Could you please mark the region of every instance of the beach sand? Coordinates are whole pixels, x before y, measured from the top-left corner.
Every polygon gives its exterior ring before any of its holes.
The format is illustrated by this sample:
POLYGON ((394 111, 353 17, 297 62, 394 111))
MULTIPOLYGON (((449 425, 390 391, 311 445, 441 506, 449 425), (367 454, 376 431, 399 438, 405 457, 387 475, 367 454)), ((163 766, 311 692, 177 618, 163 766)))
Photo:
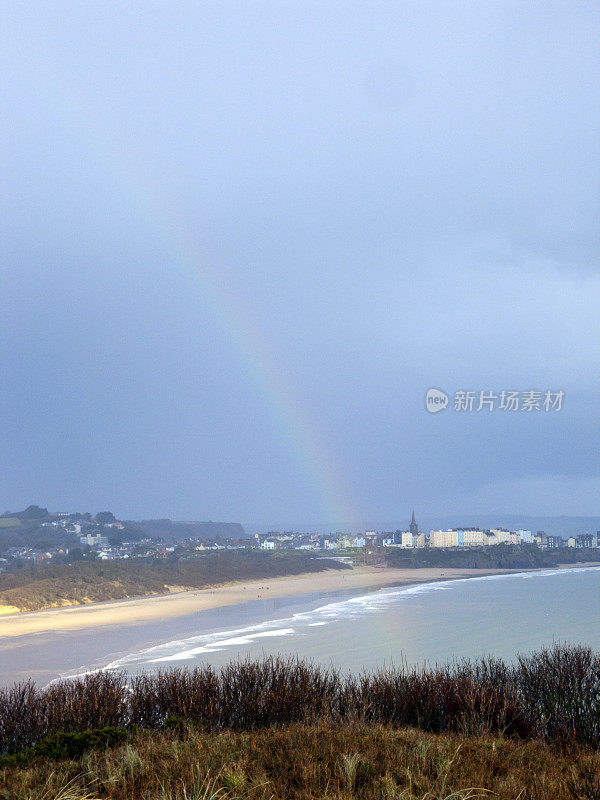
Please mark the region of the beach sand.
POLYGON ((434 581, 522 571, 518 570, 495 570, 438 568, 401 569, 368 567, 358 567, 347 570, 328 570, 318 573, 309 573, 228 584, 200 590, 175 591, 169 594, 20 613, 0 615, 0 637, 13 637, 42 632, 83 630, 101 626, 120 625, 163 619, 246 602, 251 600, 273 598, 312 592, 351 589, 376 589, 386 586, 415 584, 434 581))

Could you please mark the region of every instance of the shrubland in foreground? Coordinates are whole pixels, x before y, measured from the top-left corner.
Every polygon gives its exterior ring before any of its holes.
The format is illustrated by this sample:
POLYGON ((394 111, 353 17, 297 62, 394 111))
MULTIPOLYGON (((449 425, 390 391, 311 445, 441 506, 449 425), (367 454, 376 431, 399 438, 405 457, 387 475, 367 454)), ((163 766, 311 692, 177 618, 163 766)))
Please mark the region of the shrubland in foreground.
POLYGON ((221 669, 174 670, 129 678, 122 673, 99 673, 39 690, 29 682, 0 692, 1 799, 77 797, 192 799, 227 798, 311 800, 353 798, 461 798, 485 796, 519 800, 544 798, 600 800, 600 657, 585 647, 556 647, 520 657, 513 665, 491 657, 437 668, 393 669, 351 677, 301 661, 273 659, 232 663, 221 669))

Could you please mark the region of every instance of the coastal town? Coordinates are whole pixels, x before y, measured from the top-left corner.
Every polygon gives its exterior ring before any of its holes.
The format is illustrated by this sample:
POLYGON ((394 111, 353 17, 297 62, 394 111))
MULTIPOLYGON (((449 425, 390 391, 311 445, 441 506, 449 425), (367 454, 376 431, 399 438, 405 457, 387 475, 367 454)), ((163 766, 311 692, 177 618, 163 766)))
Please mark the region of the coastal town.
POLYGON ((37 506, 30 506, 25 511, 0 515, 0 572, 21 564, 69 563, 82 560, 157 559, 175 558, 205 551, 257 550, 266 551, 297 550, 335 558, 369 554, 390 548, 411 551, 428 549, 447 550, 463 550, 502 545, 535 547, 544 550, 557 550, 561 548, 591 549, 600 547, 600 531, 586 532, 567 537, 522 529, 463 527, 422 531, 413 513, 407 528, 383 532, 372 530, 351 534, 341 532, 325 535, 317 532, 277 531, 258 532, 247 535, 242 526, 234 523, 218 523, 154 521, 134 522, 116 519, 112 512, 98 512, 94 517, 90 513, 50 512, 37 506))
POLYGON ((585 548, 597 548, 600 542, 600 530, 593 534, 585 533, 565 538, 560 536, 550 535, 541 530, 536 532, 521 529, 513 531, 503 528, 481 529, 474 527, 459 527, 443 530, 420 531, 413 511, 412 518, 407 530, 397 530, 393 532, 379 532, 371 530, 354 536, 343 534, 327 537, 311 534, 285 533, 273 532, 254 536, 262 549, 272 550, 283 547, 291 547, 310 550, 342 550, 354 548, 443 548, 462 548, 488 546, 504 544, 517 545, 529 544, 544 549, 551 549, 564 547, 585 548))

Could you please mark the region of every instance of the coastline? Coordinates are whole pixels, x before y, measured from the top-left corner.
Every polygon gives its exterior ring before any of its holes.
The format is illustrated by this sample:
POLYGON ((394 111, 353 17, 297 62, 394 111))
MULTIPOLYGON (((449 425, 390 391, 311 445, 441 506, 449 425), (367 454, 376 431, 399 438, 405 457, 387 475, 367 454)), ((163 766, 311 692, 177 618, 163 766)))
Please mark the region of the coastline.
MULTIPOLYGON (((89 630, 97 627, 126 625, 160 620, 243 603, 253 600, 349 589, 375 590, 392 586, 402 586, 490 575, 511 574, 533 570, 513 569, 505 570, 493 569, 419 568, 355 567, 350 570, 333 570, 226 584, 204 589, 178 591, 163 595, 156 595, 84 605, 69 606, 0 616, 0 637, 16 637, 30 634, 63 631, 89 630)), ((576 567, 600 566, 597 562, 584 562, 576 567)), ((558 565, 558 567, 571 567, 575 565, 558 565)))

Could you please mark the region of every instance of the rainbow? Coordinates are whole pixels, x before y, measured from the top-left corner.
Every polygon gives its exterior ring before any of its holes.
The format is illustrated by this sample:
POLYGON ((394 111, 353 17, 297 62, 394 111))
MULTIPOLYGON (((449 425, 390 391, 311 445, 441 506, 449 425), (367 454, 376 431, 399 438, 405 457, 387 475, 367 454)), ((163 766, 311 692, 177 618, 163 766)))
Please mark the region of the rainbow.
MULTIPOLYGON (((270 353, 265 337, 243 308, 239 298, 223 287, 217 272, 198 251, 199 247, 177 216, 170 212, 163 186, 152 185, 151 177, 136 163, 135 154, 127 149, 125 137, 117 137, 117 120, 109 118, 93 98, 74 82, 76 75, 67 75, 49 59, 39 66, 38 84, 42 92, 47 82, 47 95, 55 103, 60 98, 64 117, 84 127, 83 132, 123 191, 128 194, 131 207, 146 219, 166 258, 180 266, 190 276, 190 283, 207 310, 217 319, 224 335, 251 376, 258 391, 282 435, 290 445, 302 471, 315 491, 324 520, 333 530, 350 531, 360 518, 353 507, 336 463, 326 448, 314 422, 300 402, 283 368, 270 353)), ((41 46, 36 53, 37 60, 41 58, 41 46)))
POLYGON ((198 252, 198 246, 186 236, 178 219, 167 217, 165 208, 153 210, 150 219, 162 219, 162 250, 187 270, 202 302, 208 311, 216 317, 223 333, 252 377, 255 386, 286 441, 290 443, 300 467, 316 491, 324 521, 341 531, 351 530, 359 518, 349 502, 343 481, 317 430, 317 426, 301 403, 284 371, 272 354, 262 332, 245 311, 238 297, 222 288, 219 274, 198 252), (164 236, 166 220, 168 236, 164 236))

